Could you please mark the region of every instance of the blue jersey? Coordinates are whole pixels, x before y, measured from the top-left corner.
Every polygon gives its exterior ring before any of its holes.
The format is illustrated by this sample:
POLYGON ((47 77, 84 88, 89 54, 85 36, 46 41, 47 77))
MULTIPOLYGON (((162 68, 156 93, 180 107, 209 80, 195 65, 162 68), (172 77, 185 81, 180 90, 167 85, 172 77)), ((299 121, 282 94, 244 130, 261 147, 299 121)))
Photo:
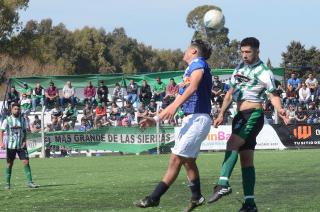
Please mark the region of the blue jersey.
POLYGON ((190 78, 193 71, 198 70, 200 69, 204 71, 204 73, 197 90, 194 93, 182 106, 182 109, 185 114, 204 113, 210 114, 211 110, 211 99, 212 77, 209 66, 203 57, 199 57, 194 59, 193 60, 190 64, 185 71, 182 84, 180 85, 179 92, 180 96, 190 84, 190 78))

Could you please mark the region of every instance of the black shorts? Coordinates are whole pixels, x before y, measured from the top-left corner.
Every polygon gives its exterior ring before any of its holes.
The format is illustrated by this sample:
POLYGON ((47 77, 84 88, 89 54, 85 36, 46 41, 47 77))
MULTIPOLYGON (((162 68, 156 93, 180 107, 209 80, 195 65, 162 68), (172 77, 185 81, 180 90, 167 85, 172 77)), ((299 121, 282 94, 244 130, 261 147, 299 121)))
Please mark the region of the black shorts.
POLYGON ((262 109, 247 109, 249 110, 240 111, 236 114, 233 120, 232 125, 232 134, 235 134, 245 140, 245 144, 240 147, 239 151, 244 150, 254 150, 256 145, 256 138, 259 133, 263 127, 264 123, 264 114, 262 109))
POLYGON ((7 149, 7 162, 11 162, 15 160, 17 153, 19 158, 21 160, 29 160, 29 157, 28 152, 26 148, 22 148, 24 149, 7 149))

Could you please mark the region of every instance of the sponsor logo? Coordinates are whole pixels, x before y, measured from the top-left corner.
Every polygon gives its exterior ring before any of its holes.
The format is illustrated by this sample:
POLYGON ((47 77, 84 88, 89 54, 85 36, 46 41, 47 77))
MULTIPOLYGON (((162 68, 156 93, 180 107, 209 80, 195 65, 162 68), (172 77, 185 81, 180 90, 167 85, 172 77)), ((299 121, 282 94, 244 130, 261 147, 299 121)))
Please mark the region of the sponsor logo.
POLYGON ((299 126, 295 128, 294 127, 293 133, 295 138, 300 139, 306 139, 310 137, 311 137, 312 132, 311 131, 311 126, 299 126))

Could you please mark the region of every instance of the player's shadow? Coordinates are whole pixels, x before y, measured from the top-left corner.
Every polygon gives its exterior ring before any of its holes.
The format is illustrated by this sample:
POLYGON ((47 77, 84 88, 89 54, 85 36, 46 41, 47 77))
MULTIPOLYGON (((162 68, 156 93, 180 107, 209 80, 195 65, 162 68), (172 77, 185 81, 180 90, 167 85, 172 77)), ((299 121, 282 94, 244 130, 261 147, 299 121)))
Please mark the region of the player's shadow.
POLYGON ((40 185, 39 188, 54 187, 69 186, 78 185, 80 184, 49 184, 47 185, 40 185))

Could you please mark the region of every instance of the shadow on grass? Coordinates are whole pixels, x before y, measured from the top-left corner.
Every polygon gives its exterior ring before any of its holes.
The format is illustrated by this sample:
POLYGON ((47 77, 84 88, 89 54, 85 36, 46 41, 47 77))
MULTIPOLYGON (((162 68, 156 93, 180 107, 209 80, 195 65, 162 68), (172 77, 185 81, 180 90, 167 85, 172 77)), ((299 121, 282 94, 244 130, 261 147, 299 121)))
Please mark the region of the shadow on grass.
POLYGON ((47 185, 40 185, 39 188, 56 187, 67 186, 80 185, 78 184, 49 184, 47 185))

